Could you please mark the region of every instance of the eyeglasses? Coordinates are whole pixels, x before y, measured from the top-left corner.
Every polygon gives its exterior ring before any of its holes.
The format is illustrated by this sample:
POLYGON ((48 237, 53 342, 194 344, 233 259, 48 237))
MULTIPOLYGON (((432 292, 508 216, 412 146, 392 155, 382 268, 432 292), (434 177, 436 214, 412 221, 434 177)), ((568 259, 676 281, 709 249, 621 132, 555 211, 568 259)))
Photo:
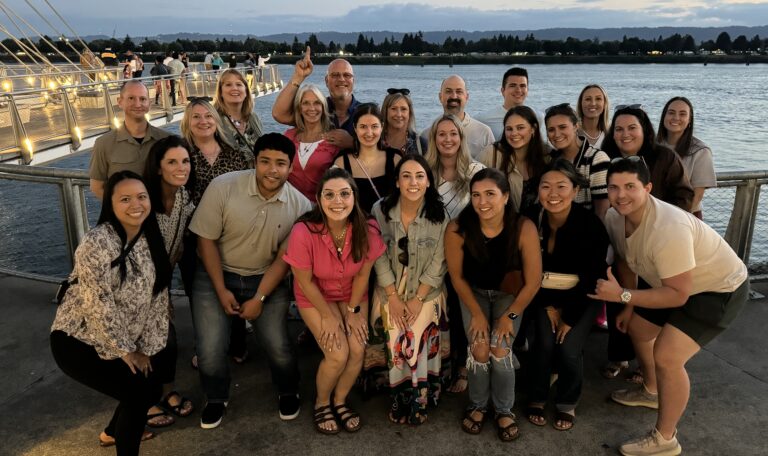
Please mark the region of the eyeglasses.
POLYGON ((328 76, 332 79, 339 79, 352 80, 355 76, 351 73, 341 73, 335 72, 333 73, 329 73, 328 76))
POLYGON ((550 107, 545 110, 545 114, 549 114, 551 111, 555 110, 566 109, 564 108, 572 109, 570 105, 570 103, 560 103, 562 104, 555 105, 550 107))
POLYGON ((322 197, 327 201, 333 201, 337 199, 337 197, 341 197, 341 199, 345 201, 350 199, 354 195, 353 190, 349 189, 344 189, 337 192, 330 190, 326 190, 321 193, 322 197))
POLYGON ((406 88, 399 88, 401 89, 393 88, 388 88, 387 91, 388 94, 391 95, 398 93, 403 94, 401 95, 407 96, 410 94, 410 90, 406 88))
POLYGON ((643 157, 638 155, 629 155, 631 156, 622 157, 618 157, 611 160, 610 163, 611 165, 624 161, 628 161, 634 163, 641 163, 647 167, 647 165, 643 157))
POLYGON ((641 104, 620 104, 616 106, 615 105, 614 112, 625 109, 637 109, 644 110, 644 106, 641 104))
POLYGON ((409 262, 408 242, 408 238, 405 236, 398 240, 398 248, 402 250, 398 255, 398 261, 404 266, 408 266, 409 262))

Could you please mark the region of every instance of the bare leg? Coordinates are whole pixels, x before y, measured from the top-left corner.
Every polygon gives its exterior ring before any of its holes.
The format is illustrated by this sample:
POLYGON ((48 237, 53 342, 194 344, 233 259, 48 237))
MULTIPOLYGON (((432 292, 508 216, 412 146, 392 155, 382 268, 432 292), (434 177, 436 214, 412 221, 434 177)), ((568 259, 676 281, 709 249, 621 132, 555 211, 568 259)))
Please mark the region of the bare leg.
MULTIPOLYGON (((335 388, 333 401, 335 405, 339 405, 344 404, 350 391, 356 382, 362 368, 363 361, 365 350, 365 345, 361 345, 353 334, 346 335, 347 346, 349 347, 349 353, 345 367, 339 378, 335 388)), ((348 420, 348 426, 352 428, 356 427, 359 422, 359 418, 355 417, 348 420)), ((361 313, 366 322, 368 320, 368 315, 367 306, 361 306, 361 313)), ((346 312, 346 304, 339 304, 339 312, 346 312)))
MULTIPOLYGON (((317 396, 315 404, 315 408, 330 404, 330 396, 337 384, 342 373, 347 365, 347 360, 349 356, 349 348, 345 338, 340 339, 341 349, 335 349, 331 351, 324 347, 319 342, 321 334, 321 317, 319 312, 314 308, 299 308, 300 315, 307 326, 315 338, 324 354, 324 358, 320 363, 318 369, 316 379, 317 396)), ((337 429, 336 422, 330 421, 320 424, 324 429, 331 430, 337 429)), ((329 308, 341 318, 338 309, 334 304, 329 308)))
POLYGON ((685 364, 700 350, 700 346, 688 336, 677 328, 668 324, 663 327, 657 339, 654 351, 654 357, 656 361, 656 375, 658 380, 659 408, 656 428, 665 439, 671 439, 675 432, 678 423, 686 408, 690 392, 690 383, 688 375, 685 369, 685 364))
POLYGON ((637 359, 641 367, 643 374, 645 388, 651 393, 657 393, 657 384, 655 371, 654 352, 654 342, 662 329, 635 313, 630 321, 628 331, 634 347, 637 359))

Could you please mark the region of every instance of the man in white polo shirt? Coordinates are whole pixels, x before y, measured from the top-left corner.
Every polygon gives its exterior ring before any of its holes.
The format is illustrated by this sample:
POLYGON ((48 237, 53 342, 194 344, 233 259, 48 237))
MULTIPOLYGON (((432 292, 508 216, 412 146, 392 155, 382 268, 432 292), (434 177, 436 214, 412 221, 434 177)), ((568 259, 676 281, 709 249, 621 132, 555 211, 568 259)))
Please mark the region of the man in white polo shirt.
POLYGON ((273 383, 278 391, 280 416, 284 420, 295 419, 299 412, 299 375, 296 358, 288 338, 286 317, 289 303, 289 290, 283 281, 290 267, 282 260, 282 250, 295 220, 312 207, 308 199, 286 181, 296 149, 293 142, 281 134, 271 133, 260 137, 254 145, 255 169, 231 172, 215 178, 207 188, 190 224, 190 230, 198 235, 198 254, 201 261, 195 276, 191 303, 201 384, 208 401, 201 415, 201 427, 205 429, 215 428, 221 423, 229 398, 230 376, 227 353, 229 345, 232 318, 250 319, 269 361, 273 383))

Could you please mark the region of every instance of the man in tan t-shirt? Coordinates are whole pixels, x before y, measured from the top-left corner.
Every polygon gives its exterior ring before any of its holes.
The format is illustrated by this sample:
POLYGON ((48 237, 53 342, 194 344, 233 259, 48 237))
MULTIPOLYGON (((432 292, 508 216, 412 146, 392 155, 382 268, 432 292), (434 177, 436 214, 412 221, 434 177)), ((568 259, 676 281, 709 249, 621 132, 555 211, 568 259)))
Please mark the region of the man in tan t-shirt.
POLYGON ((129 80, 122 85, 117 101, 124 114, 124 122, 118 129, 110 131, 97 139, 93 148, 89 170, 90 178, 90 189, 100 201, 103 195, 104 184, 109 177, 117 171, 130 170, 143 175, 146 159, 151 148, 157 140, 169 136, 168 132, 150 125, 145 116, 149 110, 150 103, 148 91, 142 81, 134 80, 129 80))
POLYGON ((605 224, 615 252, 618 281, 608 268, 608 280, 599 279, 592 299, 624 303, 626 308, 617 318, 618 329, 628 332, 638 353, 650 351, 650 359, 642 363, 644 383, 636 388, 613 392, 611 398, 622 405, 659 408, 656 425, 646 436, 627 442, 619 448, 624 456, 657 455, 678 455, 682 450, 677 439, 677 425, 686 407, 690 391, 690 384, 684 365, 706 344, 729 326, 748 298, 748 276, 746 267, 726 242, 711 228, 691 214, 651 196, 650 172, 639 156, 613 159, 608 171, 608 195, 612 207, 606 215, 605 224), (648 321, 644 309, 669 309, 664 322, 648 321), (638 275, 651 285, 650 289, 636 290, 638 275))

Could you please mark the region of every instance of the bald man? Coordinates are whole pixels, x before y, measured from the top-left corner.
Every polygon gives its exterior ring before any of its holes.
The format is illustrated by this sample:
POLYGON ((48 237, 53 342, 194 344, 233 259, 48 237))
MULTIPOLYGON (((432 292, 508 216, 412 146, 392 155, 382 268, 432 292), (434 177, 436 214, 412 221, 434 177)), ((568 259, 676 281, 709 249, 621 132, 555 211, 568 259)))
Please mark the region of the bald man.
MULTIPOLYGON (((329 94, 327 101, 331 121, 335 129, 325 134, 325 141, 342 149, 353 148, 354 125, 352 123, 352 115, 360 103, 355 98, 353 94, 354 86, 354 72, 351 64, 346 59, 335 59, 328 66, 325 81, 329 94)), ((314 67, 310 57, 310 48, 307 47, 304 57, 296 63, 294 71, 289 82, 280 92, 273 106, 272 113, 274 119, 281 124, 295 126, 293 102, 298 89, 307 77, 312 74, 314 67)))
MULTIPOLYGON (((451 75, 442 81, 439 96, 439 100, 443 107, 444 113, 454 115, 460 119, 465 136, 466 136, 470 152, 473 158, 477 157, 485 147, 494 142, 494 136, 492 130, 486 125, 474 119, 464 111, 469 98, 469 93, 466 87, 465 81, 459 75, 451 75)), ((421 136, 428 139, 430 127, 422 131, 421 136)))

